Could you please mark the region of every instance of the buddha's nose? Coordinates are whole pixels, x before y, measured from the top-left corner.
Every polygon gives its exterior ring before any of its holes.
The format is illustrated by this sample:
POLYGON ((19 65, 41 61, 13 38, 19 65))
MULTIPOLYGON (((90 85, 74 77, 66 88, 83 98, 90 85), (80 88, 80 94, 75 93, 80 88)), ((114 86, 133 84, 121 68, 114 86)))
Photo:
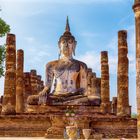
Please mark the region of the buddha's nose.
POLYGON ((66 43, 64 49, 68 49, 68 43, 66 43))

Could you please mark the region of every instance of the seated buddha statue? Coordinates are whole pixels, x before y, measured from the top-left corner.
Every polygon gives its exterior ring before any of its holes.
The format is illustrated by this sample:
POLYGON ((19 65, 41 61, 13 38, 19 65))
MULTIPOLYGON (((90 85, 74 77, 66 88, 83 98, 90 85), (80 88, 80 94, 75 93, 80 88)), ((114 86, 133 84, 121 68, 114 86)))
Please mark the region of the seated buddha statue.
POLYGON ((87 65, 84 63, 73 58, 73 55, 75 55, 75 50, 77 42, 72 34, 71 34, 69 25, 68 18, 67 19, 66 26, 64 34, 60 37, 58 44, 60 52, 59 59, 54 61, 49 62, 46 66, 46 81, 44 90, 39 93, 38 95, 34 95, 34 101, 32 96, 28 98, 28 103, 31 104, 37 104, 35 103, 42 104, 55 104, 53 105, 62 104, 69 104, 67 105, 76 104, 81 104, 88 105, 89 101, 87 93, 87 65))

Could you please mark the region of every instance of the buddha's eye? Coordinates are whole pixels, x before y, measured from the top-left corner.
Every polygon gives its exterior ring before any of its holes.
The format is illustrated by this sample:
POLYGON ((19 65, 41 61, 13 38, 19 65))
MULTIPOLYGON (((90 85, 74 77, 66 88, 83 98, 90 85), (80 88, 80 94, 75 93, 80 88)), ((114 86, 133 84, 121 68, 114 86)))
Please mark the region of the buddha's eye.
POLYGON ((64 44, 67 42, 64 40, 61 42, 64 44))
POLYGON ((74 43, 73 42, 73 40, 71 39, 67 42, 70 44, 74 43))

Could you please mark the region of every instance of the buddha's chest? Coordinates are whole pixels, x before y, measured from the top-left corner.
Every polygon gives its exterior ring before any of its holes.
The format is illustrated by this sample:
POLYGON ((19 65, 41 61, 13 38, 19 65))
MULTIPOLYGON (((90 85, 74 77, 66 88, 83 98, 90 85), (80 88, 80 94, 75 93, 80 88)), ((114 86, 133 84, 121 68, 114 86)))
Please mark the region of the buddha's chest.
POLYGON ((66 63, 62 62, 61 63, 57 63, 59 64, 54 68, 54 75, 57 79, 57 77, 62 77, 60 76, 64 77, 68 77, 66 76, 71 77, 72 76, 73 78, 74 75, 78 75, 76 74, 80 72, 80 65, 78 63, 70 62, 64 62, 66 63))

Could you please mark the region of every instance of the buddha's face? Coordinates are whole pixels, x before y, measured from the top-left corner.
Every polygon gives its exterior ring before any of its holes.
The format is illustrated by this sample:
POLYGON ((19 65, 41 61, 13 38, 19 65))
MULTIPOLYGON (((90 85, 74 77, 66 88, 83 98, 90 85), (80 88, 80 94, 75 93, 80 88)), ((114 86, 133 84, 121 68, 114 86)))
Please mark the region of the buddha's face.
POLYGON ((62 41, 61 39, 60 45, 60 49, 61 53, 63 56, 68 57, 72 56, 72 54, 75 48, 75 41, 72 39, 63 39, 62 41))

